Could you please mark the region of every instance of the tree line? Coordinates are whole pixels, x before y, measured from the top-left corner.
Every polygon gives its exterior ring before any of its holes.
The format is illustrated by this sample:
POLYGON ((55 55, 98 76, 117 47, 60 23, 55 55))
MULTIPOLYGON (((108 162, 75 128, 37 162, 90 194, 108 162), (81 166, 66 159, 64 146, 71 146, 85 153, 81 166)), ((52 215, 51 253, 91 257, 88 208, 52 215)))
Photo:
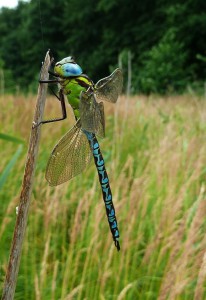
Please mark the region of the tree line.
POLYGON ((127 82, 127 75, 128 57, 131 61, 132 75, 131 89, 133 93, 182 93, 190 86, 198 91, 203 87, 206 76, 206 52, 206 4, 205 0, 188 0, 184 1, 170 0, 128 0, 60 0, 56 1, 44 0, 32 0, 28 2, 20 1, 15 9, 4 8, 0 9, 0 83, 7 92, 12 92, 16 86, 23 91, 34 91, 42 61, 47 49, 51 49, 56 61, 70 55, 74 56, 85 72, 95 81, 107 75, 119 64, 123 67, 125 82, 127 82))

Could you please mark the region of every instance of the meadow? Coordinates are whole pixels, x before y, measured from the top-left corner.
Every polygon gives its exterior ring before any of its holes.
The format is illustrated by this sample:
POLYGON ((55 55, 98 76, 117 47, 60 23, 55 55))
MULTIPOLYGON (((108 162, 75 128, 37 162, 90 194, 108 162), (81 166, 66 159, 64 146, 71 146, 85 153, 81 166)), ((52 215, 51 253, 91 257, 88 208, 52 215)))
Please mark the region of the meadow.
MULTIPOLYGON (((72 299, 83 300, 167 300, 206 299, 206 120, 206 99, 191 95, 164 97, 140 96, 127 98, 122 95, 116 105, 105 104, 106 126, 106 139, 99 140, 110 180, 120 233, 121 252, 116 251, 107 221, 97 174, 93 163, 81 174, 66 183, 56 187, 49 187, 44 175, 48 158, 53 147, 65 132, 71 128, 74 123, 74 118, 68 108, 68 119, 62 122, 42 126, 40 146, 27 228, 24 243, 16 291, 14 300, 67 300, 72 299)), ((28 143, 35 104, 35 97, 11 96, 0 96, 1 113, 0 132, 16 137, 24 141, 23 146, 11 141, 0 139, 1 155, 0 173, 5 175, 0 185, 0 281, 2 289, 16 217, 16 208, 18 204, 28 143), (10 163, 15 160, 15 164, 10 163)), ((54 117, 60 114, 57 101, 49 97, 44 117, 54 117)))

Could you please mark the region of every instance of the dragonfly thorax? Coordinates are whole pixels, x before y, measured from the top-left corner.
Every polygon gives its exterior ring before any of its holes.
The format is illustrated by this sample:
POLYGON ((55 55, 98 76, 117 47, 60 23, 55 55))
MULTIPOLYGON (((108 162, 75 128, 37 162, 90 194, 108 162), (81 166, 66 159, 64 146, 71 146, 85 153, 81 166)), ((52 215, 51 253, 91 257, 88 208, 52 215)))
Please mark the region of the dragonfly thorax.
POLYGON ((79 110, 80 100, 80 96, 82 92, 87 90, 88 88, 92 88, 94 84, 93 83, 93 82, 87 75, 83 74, 82 75, 70 78, 64 78, 66 79, 60 81, 60 84, 63 90, 63 92, 67 97, 68 101, 72 108, 75 116, 77 118, 81 117, 80 116, 79 110))

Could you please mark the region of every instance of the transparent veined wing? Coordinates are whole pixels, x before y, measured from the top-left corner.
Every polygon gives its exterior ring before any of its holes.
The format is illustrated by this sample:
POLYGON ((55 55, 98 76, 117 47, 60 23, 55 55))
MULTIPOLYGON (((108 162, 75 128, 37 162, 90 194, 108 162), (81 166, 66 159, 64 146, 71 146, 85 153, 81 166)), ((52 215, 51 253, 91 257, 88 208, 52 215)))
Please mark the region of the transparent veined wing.
POLYGON ((100 80, 96 83, 95 88, 95 94, 97 98, 98 101, 103 101, 101 100, 108 101, 114 103, 115 103, 122 90, 123 82, 123 75, 121 69, 117 68, 111 75, 100 80))
POLYGON ((101 137, 105 137, 105 126, 104 109, 103 102, 97 103, 93 92, 90 92, 90 93, 82 91, 80 97, 80 107, 79 105, 80 113, 81 125, 83 129, 89 132, 91 132, 101 137))
POLYGON ((45 176, 47 180, 51 186, 55 186, 65 182, 82 172, 90 162, 92 155, 91 149, 88 140, 86 136, 81 129, 81 124, 79 119, 76 124, 64 135, 54 148, 48 161, 46 172, 46 176, 45 176))

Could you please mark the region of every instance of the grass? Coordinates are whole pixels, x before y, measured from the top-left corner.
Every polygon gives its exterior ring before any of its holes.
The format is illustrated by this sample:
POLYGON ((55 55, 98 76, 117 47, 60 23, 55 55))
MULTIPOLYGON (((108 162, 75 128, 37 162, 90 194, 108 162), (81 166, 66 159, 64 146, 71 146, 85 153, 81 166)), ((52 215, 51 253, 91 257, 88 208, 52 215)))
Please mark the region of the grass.
MULTIPOLYGON (((206 103, 204 99, 199 99, 194 96, 159 98, 136 97, 126 100, 123 96, 115 106, 106 104, 106 138, 100 142, 111 184, 121 238, 121 251, 117 254, 108 226, 97 176, 93 163, 85 172, 67 183, 53 188, 49 187, 44 177, 47 159, 54 145, 59 139, 74 123, 72 114, 66 121, 43 126, 38 161, 27 230, 23 249, 15 299, 48 300, 62 299, 127 300, 202 299, 206 298, 206 187, 205 183, 206 169, 206 103)), ((18 204, 27 148, 25 146, 0 191, 1 204, 0 209, 0 279, 3 284, 15 222, 15 208, 18 204)), ((0 97, 1 109, 1 133, 13 136, 21 140, 28 141, 35 103, 35 97, 0 97)), ((0 171, 3 172, 18 149, 19 145, 1 139, 1 162, 0 171)), ((50 99, 47 105, 47 113, 50 117, 58 115, 58 102, 50 99)))

